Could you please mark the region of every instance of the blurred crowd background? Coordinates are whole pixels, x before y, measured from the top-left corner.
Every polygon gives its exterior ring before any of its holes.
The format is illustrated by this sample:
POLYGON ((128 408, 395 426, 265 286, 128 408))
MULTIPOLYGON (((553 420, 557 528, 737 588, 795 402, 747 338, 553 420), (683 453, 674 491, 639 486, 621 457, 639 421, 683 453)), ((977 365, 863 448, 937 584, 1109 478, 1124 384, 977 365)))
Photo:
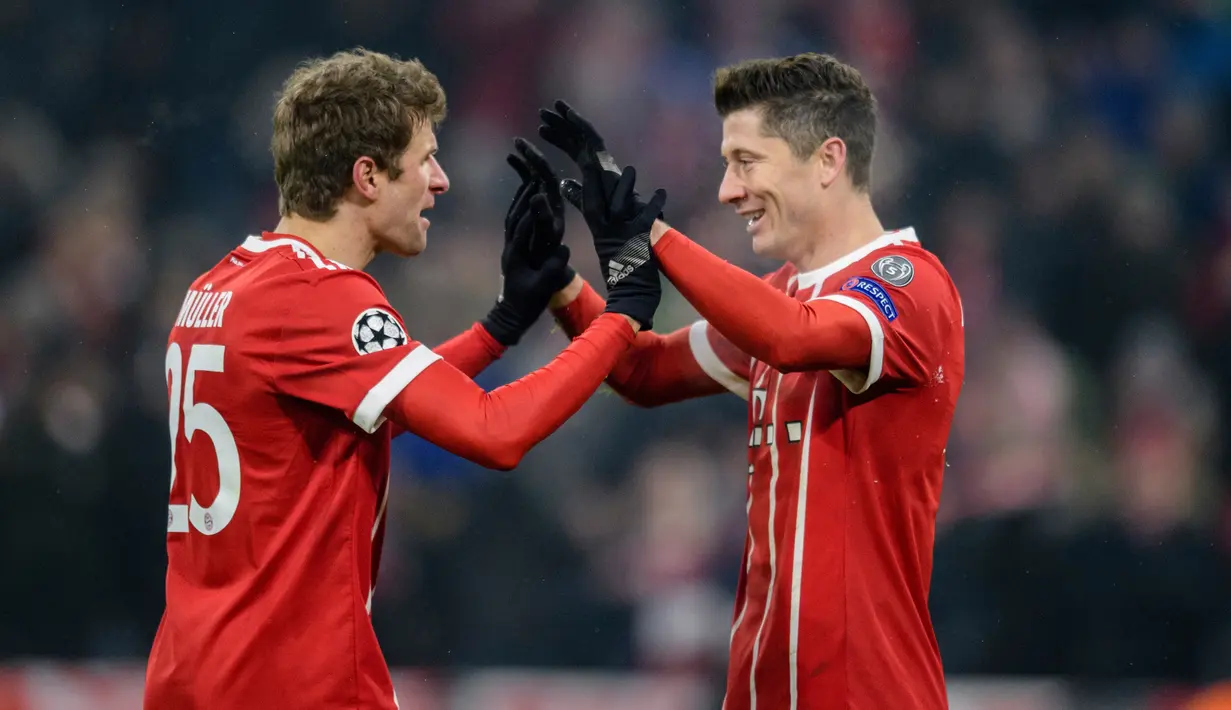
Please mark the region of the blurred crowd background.
MULTIPOLYGON (((715 67, 742 59, 812 50, 831 52, 861 69, 881 102, 874 200, 887 227, 911 226, 948 267, 964 296, 969 371, 951 436, 932 590, 933 617, 949 673, 1203 684, 1231 677, 1231 452, 1226 445, 1231 399, 1231 6, 1224 0, 702 0, 448 0, 221 0, 185 3, 8 0, 0 6, 0 563, 0 659, 144 659, 162 611, 168 456, 164 343, 189 281, 245 238, 278 221, 268 144, 274 93, 298 60, 358 45, 423 60, 442 80, 450 101, 439 156, 453 184, 434 212, 427 253, 406 263, 380 258, 371 268, 418 339, 437 344, 483 316, 496 294, 502 218, 516 183, 504 160, 514 134, 535 138, 537 108, 564 97, 597 124, 618 160, 638 166, 643 184, 667 187, 671 222, 720 255, 759 273, 776 267, 752 256, 741 221, 715 199, 722 168, 709 80, 715 67)), ((721 679, 744 534, 745 407, 734 395, 643 411, 604 391, 510 475, 483 471, 408 435, 395 442, 389 531, 373 614, 391 664, 446 670, 505 665, 683 672, 721 679)), ((490 389, 546 362, 566 341, 547 319, 478 380, 490 389)), ((598 276, 582 220, 569 213, 569 240, 582 275, 598 276)), ((661 332, 691 323, 696 313, 670 289, 656 321, 661 332)))

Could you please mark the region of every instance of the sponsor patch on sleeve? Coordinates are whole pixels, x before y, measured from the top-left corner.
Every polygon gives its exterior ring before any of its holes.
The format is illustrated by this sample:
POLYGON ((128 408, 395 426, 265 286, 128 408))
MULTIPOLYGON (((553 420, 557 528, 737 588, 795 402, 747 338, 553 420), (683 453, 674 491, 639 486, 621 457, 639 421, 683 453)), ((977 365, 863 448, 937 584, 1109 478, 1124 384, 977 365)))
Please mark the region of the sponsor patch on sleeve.
POLYGON ((860 294, 872 302, 886 319, 888 321, 894 321, 898 316, 898 312, 889 293, 881 284, 870 278, 856 276, 849 279, 841 286, 841 291, 848 291, 860 294))

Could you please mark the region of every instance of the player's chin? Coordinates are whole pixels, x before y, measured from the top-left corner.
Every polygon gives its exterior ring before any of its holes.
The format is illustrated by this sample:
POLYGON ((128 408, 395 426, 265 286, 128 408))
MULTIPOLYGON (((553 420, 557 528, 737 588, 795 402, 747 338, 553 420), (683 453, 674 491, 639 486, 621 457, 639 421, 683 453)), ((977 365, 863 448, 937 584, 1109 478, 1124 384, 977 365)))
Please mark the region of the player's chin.
POLYGON ((772 232, 768 230, 764 230, 753 235, 752 240, 752 248, 754 253, 758 256, 766 258, 779 258, 780 256, 777 243, 772 232))
POLYGON ((412 229, 408 233, 403 235, 397 241, 397 250, 399 256, 408 257, 416 256, 425 250, 427 242, 427 237, 426 230, 416 229, 412 229))
POLYGON ((420 216, 417 224, 412 230, 410 242, 411 255, 416 255, 426 250, 428 229, 430 226, 430 222, 426 217, 420 216))

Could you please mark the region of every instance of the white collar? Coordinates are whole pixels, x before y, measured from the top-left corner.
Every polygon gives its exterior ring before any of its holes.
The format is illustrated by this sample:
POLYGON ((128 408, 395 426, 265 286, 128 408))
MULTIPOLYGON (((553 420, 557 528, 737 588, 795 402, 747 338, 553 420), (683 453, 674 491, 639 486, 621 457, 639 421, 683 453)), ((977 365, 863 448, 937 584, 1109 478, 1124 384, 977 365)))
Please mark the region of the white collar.
POLYGON ((340 269, 349 271, 350 267, 331 259, 326 259, 319 250, 306 241, 299 238, 285 235, 278 235, 272 239, 254 235, 248 237, 240 247, 252 253, 262 253, 278 247, 286 246, 291 248, 298 258, 307 258, 318 268, 333 271, 340 269))
POLYGON ((246 250, 255 253, 261 253, 280 246, 289 246, 320 256, 320 252, 308 242, 296 237, 285 235, 279 235, 275 238, 269 239, 265 238, 261 235, 249 235, 241 246, 246 250))
POLYGON ((906 243, 919 243, 913 226, 902 229, 888 232, 857 249, 823 266, 797 275, 799 289, 820 287, 827 278, 864 258, 873 252, 886 247, 906 243))

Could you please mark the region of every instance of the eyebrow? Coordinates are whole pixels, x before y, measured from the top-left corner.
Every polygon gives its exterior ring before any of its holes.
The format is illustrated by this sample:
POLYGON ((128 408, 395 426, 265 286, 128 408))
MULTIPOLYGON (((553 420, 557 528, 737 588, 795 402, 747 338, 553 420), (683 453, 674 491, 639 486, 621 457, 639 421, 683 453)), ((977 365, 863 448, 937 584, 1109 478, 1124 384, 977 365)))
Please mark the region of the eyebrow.
MULTIPOLYGON (((761 153, 742 147, 738 147, 730 150, 729 152, 731 157, 736 158, 741 156, 760 157, 764 157, 761 153)), ((728 159, 727 153, 723 153, 722 156, 724 160, 728 159)))

